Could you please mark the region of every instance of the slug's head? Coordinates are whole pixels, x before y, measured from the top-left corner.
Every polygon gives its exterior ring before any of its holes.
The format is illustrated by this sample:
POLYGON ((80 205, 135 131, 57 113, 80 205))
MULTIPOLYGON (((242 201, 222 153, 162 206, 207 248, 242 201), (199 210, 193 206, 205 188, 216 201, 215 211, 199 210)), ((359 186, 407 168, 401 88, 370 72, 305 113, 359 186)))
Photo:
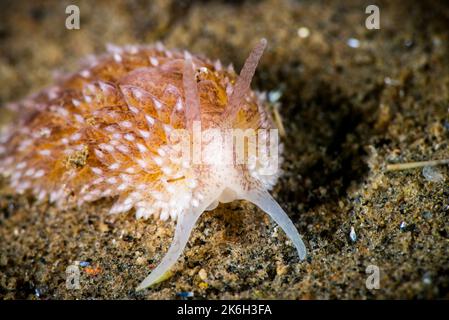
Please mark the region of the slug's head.
POLYGON ((241 199, 252 202, 272 217, 284 230, 293 242, 301 259, 305 257, 305 247, 297 231, 285 213, 268 192, 277 181, 279 174, 280 159, 278 133, 269 120, 262 101, 251 91, 250 86, 258 64, 267 45, 266 39, 261 39, 253 49, 246 60, 242 69, 227 97, 227 103, 219 118, 220 137, 216 139, 213 133, 208 136, 210 142, 206 141, 205 146, 208 155, 213 158, 219 158, 214 168, 214 172, 217 181, 220 181, 217 193, 219 196, 207 209, 213 208, 220 202, 229 202, 241 199))
POLYGON ((186 127, 189 131, 189 150, 185 153, 199 177, 198 181, 204 181, 208 189, 218 189, 222 192, 210 207, 215 207, 218 202, 228 202, 238 199, 245 199, 245 193, 255 189, 269 190, 275 183, 278 176, 279 162, 279 144, 277 132, 269 118, 265 107, 263 97, 250 90, 250 85, 258 64, 267 45, 267 41, 263 38, 251 52, 238 77, 232 72, 225 73, 226 77, 216 77, 213 73, 198 76, 190 56, 186 56, 184 61, 183 78, 184 96, 186 109, 185 118, 186 127))
POLYGON ((240 74, 229 82, 229 78, 220 84, 220 79, 198 81, 191 57, 187 56, 184 60, 183 75, 183 85, 186 110, 185 115, 185 128, 188 136, 187 149, 182 156, 188 156, 191 170, 198 184, 194 192, 201 194, 199 201, 178 216, 177 225, 173 242, 167 254, 159 265, 142 283, 137 289, 142 289, 162 280, 165 273, 180 255, 198 218, 204 211, 213 209, 221 202, 228 202, 236 200, 246 200, 253 203, 273 218, 286 233, 296 248, 301 259, 306 256, 306 249, 294 225, 286 214, 268 192, 277 180, 279 163, 278 136, 267 116, 263 103, 255 93, 250 90, 250 84, 267 43, 263 38, 251 52, 244 65, 240 74))

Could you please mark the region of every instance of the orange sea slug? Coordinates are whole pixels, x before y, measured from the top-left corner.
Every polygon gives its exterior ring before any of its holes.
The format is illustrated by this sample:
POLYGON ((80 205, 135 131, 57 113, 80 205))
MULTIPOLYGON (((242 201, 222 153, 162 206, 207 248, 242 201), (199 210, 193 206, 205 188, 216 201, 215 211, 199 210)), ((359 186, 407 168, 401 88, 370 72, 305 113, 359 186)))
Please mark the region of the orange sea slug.
MULTIPOLYGON (((77 205, 111 197, 117 199, 110 212, 116 214, 134 209, 137 218, 158 217, 163 220, 170 218, 178 220, 172 244, 162 261, 141 284, 138 289, 146 288, 159 280, 178 259, 198 218, 204 211, 214 209, 218 203, 242 199, 252 202, 272 217, 282 228, 293 242, 302 260, 306 254, 306 249, 293 223, 268 192, 276 182, 279 172, 265 172, 268 155, 262 145, 267 143, 270 134, 257 136, 257 146, 252 150, 250 139, 243 149, 252 161, 231 164, 220 161, 195 163, 183 153, 183 141, 172 139, 172 132, 186 132, 189 138, 193 137, 195 128, 205 131, 214 128, 219 134, 238 129, 267 132, 274 127, 266 109, 265 95, 250 90, 250 83, 266 45, 264 38, 254 47, 239 76, 230 68, 223 68, 219 61, 214 62, 185 52, 164 49, 163 45, 110 47, 108 53, 90 59, 78 72, 68 75, 46 89, 18 103, 9 106, 20 114, 14 123, 4 128, 0 137, 0 172, 9 178, 11 186, 20 193, 30 191, 41 201, 49 200, 57 205, 77 205)), ((230 145, 218 146, 207 139, 202 139, 198 151, 203 154, 202 159, 215 159, 222 149, 230 145)), ((192 139, 187 141, 187 147, 195 144, 192 139)), ((194 149, 192 158, 198 155, 194 149)))

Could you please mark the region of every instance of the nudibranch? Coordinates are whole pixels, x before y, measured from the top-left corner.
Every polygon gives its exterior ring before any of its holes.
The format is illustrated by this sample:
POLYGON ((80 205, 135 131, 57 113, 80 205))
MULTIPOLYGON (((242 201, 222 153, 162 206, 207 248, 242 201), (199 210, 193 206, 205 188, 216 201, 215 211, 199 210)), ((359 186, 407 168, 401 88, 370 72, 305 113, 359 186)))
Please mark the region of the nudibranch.
POLYGON ((205 210, 212 210, 221 202, 228 202, 240 199, 250 201, 269 215, 285 232, 292 241, 301 259, 306 256, 306 248, 295 226, 284 211, 268 192, 274 185, 279 175, 278 170, 265 170, 273 158, 268 147, 275 128, 267 109, 266 94, 250 90, 250 84, 266 45, 266 40, 262 39, 251 52, 238 76, 231 66, 225 68, 218 60, 214 62, 186 51, 168 50, 160 43, 149 46, 109 46, 107 53, 87 59, 78 71, 62 77, 53 85, 9 107, 17 112, 16 120, 2 130, 0 138, 0 172, 7 177, 11 187, 19 193, 30 192, 39 201, 49 201, 57 206, 80 205, 106 198, 116 199, 109 213, 115 214, 135 210, 136 219, 153 216, 162 220, 176 219, 176 227, 172 244, 161 262, 139 286, 138 290, 146 288, 159 281, 177 260, 185 247, 195 223, 205 210), (193 138, 196 132, 204 133, 213 128, 217 138, 231 132, 252 130, 264 133, 257 136, 257 144, 249 137, 244 137, 243 150, 248 161, 236 162, 233 144, 217 144, 212 134, 199 140, 193 138), (231 161, 214 161, 222 151, 231 155, 231 161), (193 148, 186 153, 185 146, 193 148))

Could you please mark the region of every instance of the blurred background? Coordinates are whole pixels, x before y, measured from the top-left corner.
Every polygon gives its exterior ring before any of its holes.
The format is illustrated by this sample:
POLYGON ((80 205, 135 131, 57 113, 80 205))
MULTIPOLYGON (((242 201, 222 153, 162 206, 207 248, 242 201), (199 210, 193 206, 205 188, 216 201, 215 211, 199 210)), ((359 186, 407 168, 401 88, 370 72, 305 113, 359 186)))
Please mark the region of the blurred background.
POLYGON ((170 241, 173 223, 135 221, 132 214, 116 217, 106 217, 107 203, 59 212, 51 206, 35 204, 33 199, 17 196, 0 179, 0 297, 40 299, 65 298, 179 298, 184 292, 193 292, 195 298, 279 298, 294 299, 337 298, 449 298, 449 192, 447 167, 385 173, 385 164, 402 162, 448 158, 449 56, 449 6, 442 1, 311 1, 278 0, 250 1, 4 1, 0 1, 0 106, 0 127, 12 119, 3 106, 50 84, 55 73, 76 70, 77 62, 86 55, 103 53, 106 44, 148 44, 161 40, 168 48, 180 48, 234 65, 239 70, 253 45, 262 37, 268 38, 268 46, 255 77, 253 88, 270 92, 285 126, 283 175, 274 191, 275 196, 294 221, 309 248, 309 259, 301 264, 281 231, 254 206, 239 202, 224 205, 202 217, 183 259, 178 264, 173 277, 154 289, 136 294, 133 289, 161 258, 170 241), (65 286, 65 268, 76 262, 83 262, 81 290, 68 290, 65 286), (80 8, 80 30, 69 30, 65 27, 67 6, 73 4, 80 8), (380 9, 380 29, 367 30, 365 8, 373 3, 380 9), (366 267, 377 265, 381 272, 380 288, 374 291, 366 287, 366 267))

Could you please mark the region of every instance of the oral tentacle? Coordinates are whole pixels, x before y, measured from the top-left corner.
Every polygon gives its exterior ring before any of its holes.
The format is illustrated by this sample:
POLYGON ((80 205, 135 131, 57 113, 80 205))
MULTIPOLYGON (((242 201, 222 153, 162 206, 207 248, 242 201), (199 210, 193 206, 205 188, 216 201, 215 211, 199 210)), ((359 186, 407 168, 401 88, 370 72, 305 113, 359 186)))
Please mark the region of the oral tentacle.
POLYGON ((137 287, 137 291, 142 290, 156 284, 164 279, 164 276, 176 262, 181 255, 187 243, 191 233, 197 221, 201 215, 217 198, 221 192, 221 190, 216 190, 218 191, 211 192, 206 196, 196 208, 192 208, 188 211, 180 215, 179 215, 172 244, 162 260, 159 264, 141 284, 137 287))
POLYGON ((288 238, 292 241, 298 253, 300 259, 303 260, 305 259, 307 252, 305 245, 295 226, 291 220, 285 212, 269 193, 265 190, 255 189, 257 190, 251 190, 245 193, 242 198, 253 203, 270 216, 283 230, 286 234, 288 238))

